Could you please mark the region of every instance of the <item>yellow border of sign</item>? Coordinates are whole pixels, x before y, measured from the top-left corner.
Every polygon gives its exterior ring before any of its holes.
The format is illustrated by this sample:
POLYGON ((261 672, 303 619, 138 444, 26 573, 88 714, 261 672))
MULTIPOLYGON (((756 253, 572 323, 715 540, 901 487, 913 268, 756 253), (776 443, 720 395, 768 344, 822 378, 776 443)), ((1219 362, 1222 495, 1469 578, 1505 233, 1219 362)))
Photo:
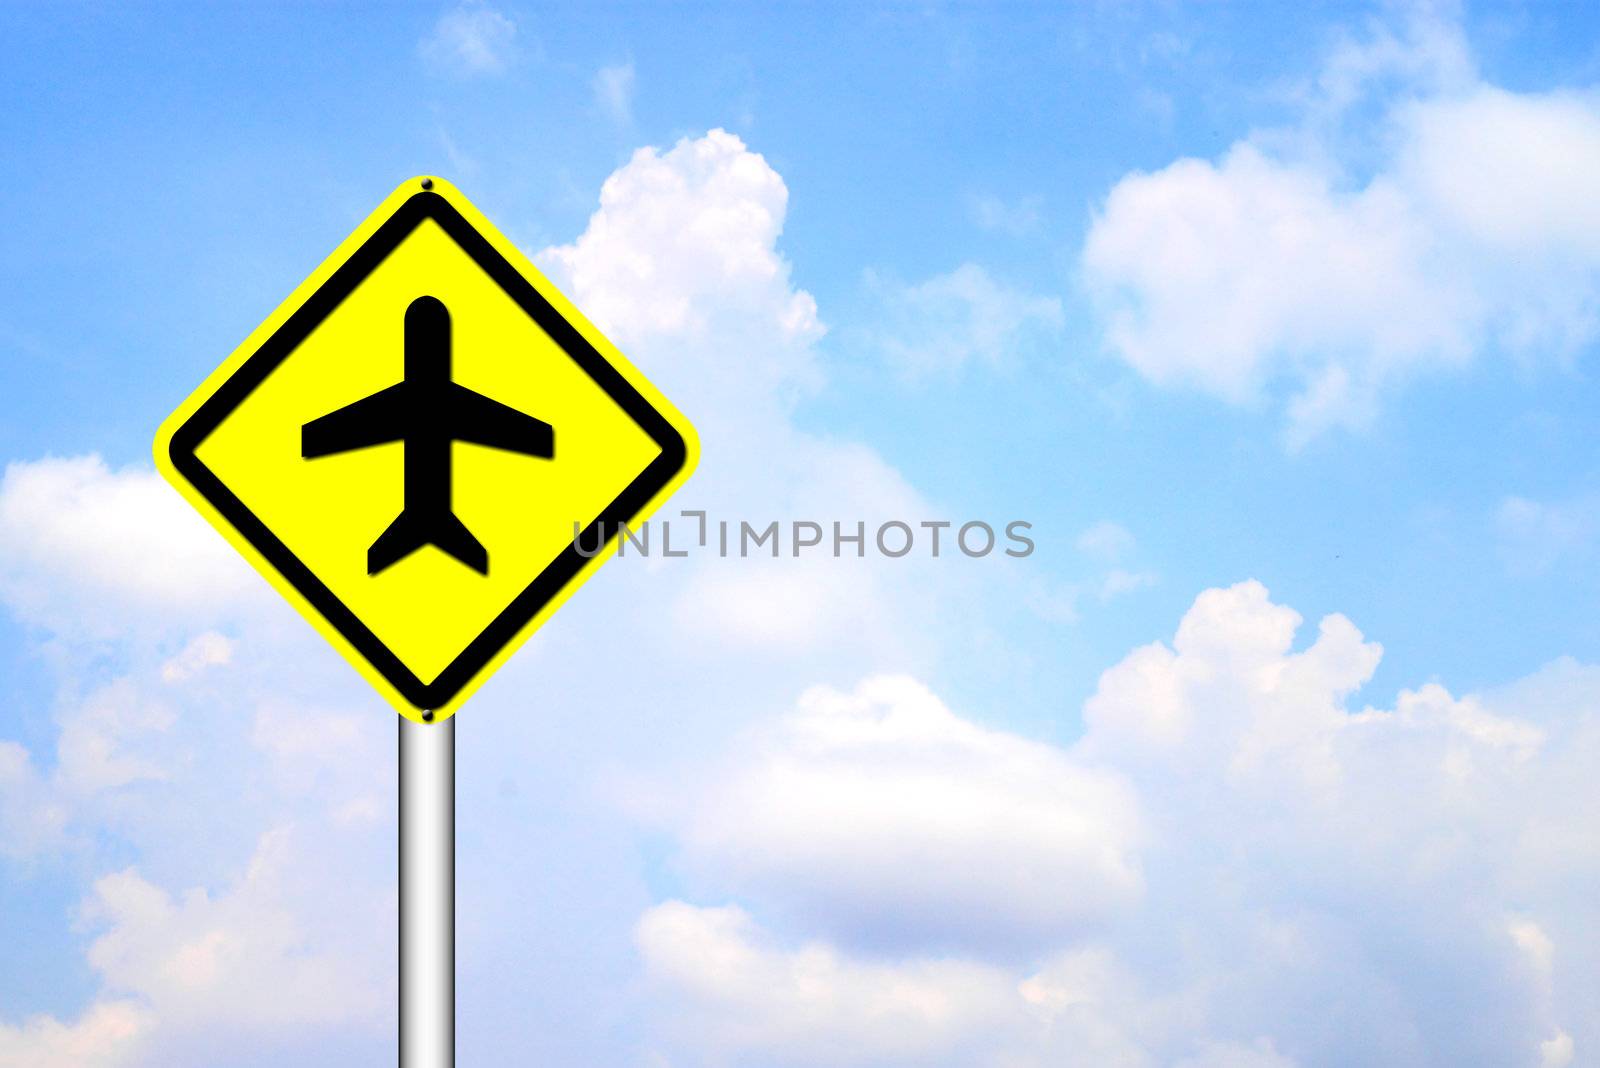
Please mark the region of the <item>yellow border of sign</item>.
MULTIPOLYGON (((453 184, 432 176, 419 176, 401 184, 339 244, 161 424, 154 443, 154 459, 160 473, 304 617, 406 718, 423 723, 423 711, 410 703, 176 467, 170 455, 173 436, 243 366, 404 203, 431 183, 427 190, 442 197, 476 229, 683 437, 686 458, 682 467, 629 521, 631 525, 649 517, 690 478, 699 460, 699 443, 693 425, 453 184)), ((616 552, 614 536, 602 551, 587 560, 571 579, 442 706, 433 710, 432 723, 448 719, 616 552)))

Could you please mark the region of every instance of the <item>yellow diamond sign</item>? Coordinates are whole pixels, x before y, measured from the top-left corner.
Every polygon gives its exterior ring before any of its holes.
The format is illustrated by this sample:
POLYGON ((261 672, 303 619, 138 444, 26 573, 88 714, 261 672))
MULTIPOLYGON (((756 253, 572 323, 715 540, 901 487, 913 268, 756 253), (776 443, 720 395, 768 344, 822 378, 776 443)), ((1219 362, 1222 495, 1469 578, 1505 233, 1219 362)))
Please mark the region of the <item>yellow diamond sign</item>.
POLYGON ((447 717, 609 557, 620 525, 638 523, 687 479, 698 456, 690 424, 460 193, 441 180, 422 178, 398 188, 161 426, 155 458, 163 473, 406 717, 427 721, 447 717))

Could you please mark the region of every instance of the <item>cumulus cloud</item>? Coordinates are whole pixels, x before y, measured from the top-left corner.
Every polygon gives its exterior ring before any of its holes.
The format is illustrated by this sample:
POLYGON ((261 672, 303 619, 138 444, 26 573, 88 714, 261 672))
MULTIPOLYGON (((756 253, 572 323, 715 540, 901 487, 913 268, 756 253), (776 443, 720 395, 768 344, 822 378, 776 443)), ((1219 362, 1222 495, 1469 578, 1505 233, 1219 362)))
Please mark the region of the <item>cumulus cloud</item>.
POLYGON ((113 470, 97 456, 9 463, 0 482, 0 597, 24 620, 58 633, 102 637, 125 632, 135 619, 140 627, 182 625, 215 618, 262 594, 264 586, 240 557, 204 520, 147 466, 113 470))
POLYGON ((1600 670, 1561 662, 1510 688, 1458 697, 1435 682, 1402 692, 1387 709, 1354 703, 1382 655, 1345 617, 1327 616, 1302 646, 1302 617, 1250 581, 1200 594, 1170 639, 1135 650, 1105 673, 1085 709, 1085 734, 1067 747, 1045 745, 963 720, 909 679, 872 679, 852 694, 813 690, 780 729, 741 747, 702 793, 718 802, 677 829, 693 896, 729 895, 741 905, 667 903, 640 924, 640 951, 666 1014, 709 1015, 703 1040, 662 1027, 665 1050, 786 1063, 893 1031, 894 1005, 849 992, 858 984, 915 995, 929 1011, 964 996, 970 1011, 939 1016, 925 1026, 938 1041, 909 1050, 880 1047, 864 1063, 1273 1066, 1337 1063, 1577 1064, 1600 1032, 1584 950, 1595 907, 1572 889, 1600 873, 1600 861, 1581 816, 1599 800, 1587 768, 1600 753, 1600 670), (1094 883, 1115 889, 1092 924, 1055 923, 1050 913, 1095 902, 1094 883), (1067 822, 1014 818, 1020 797, 1067 822), (997 910, 1028 931, 1023 955, 997 910), (947 824, 946 811, 970 815, 970 834, 947 824), (858 880, 839 894, 839 855, 858 880), (859 925, 863 901, 880 917, 859 925), (1107 849, 1083 851, 1098 831, 1107 849))
MULTIPOLYGON (((535 259, 590 317, 630 355, 696 423, 702 443, 701 466, 675 505, 707 510, 709 522, 749 520, 759 528, 774 520, 811 519, 825 524, 932 518, 938 514, 877 452, 858 442, 820 437, 795 427, 794 403, 823 382, 816 348, 825 331, 812 295, 796 285, 780 245, 790 191, 766 159, 727 131, 713 130, 665 149, 643 148, 604 182, 597 209, 576 241, 544 250, 535 259)), ((924 639, 905 620, 928 617, 928 590, 917 561, 830 561, 820 566, 813 560, 720 561, 704 554, 672 572, 682 578, 671 614, 681 632, 724 647, 775 655, 784 651, 821 658, 848 648, 853 659, 867 649, 899 651, 924 639)), ((674 526, 675 544, 695 522, 674 526)))
POLYGON ((1463 366, 1488 350, 1566 359, 1594 336, 1600 225, 1588 190, 1600 176, 1600 108, 1591 92, 1513 93, 1479 78, 1458 25, 1422 10, 1397 31, 1381 25, 1336 50, 1304 97, 1301 126, 1246 135, 1215 160, 1185 158, 1151 173, 1134 172, 1116 183, 1094 215, 1080 264, 1111 350, 1154 384, 1188 386, 1236 403, 1282 402, 1292 445, 1335 427, 1358 427, 1371 419, 1385 391, 1422 373, 1463 366), (1365 145, 1388 145, 1379 159, 1368 162, 1365 145), (1363 115, 1380 114, 1376 129, 1363 115))
POLYGON ((81 910, 81 924, 97 931, 86 956, 103 984, 100 996, 71 1024, 43 1014, 16 1026, 0 1024, 0 1065, 30 1068, 55 1064, 101 1068, 156 1063, 214 1063, 220 1045, 207 1034, 218 1028, 253 1048, 282 1044, 284 1031, 308 1034, 353 1021, 386 1022, 389 983, 368 957, 352 953, 317 923, 309 931, 288 884, 298 881, 290 868, 309 859, 296 847, 289 827, 264 834, 244 873, 219 895, 197 887, 175 898, 131 868, 99 878, 81 910))
POLYGON ((20 721, 42 720, 39 748, 0 739, 0 860, 24 892, 37 874, 85 873, 93 877, 74 929, 93 937, 86 956, 98 989, 81 1013, 0 1023, 0 1064, 199 1065, 295 1040, 284 1035, 344 1026, 345 1034, 382 1031, 391 873, 382 866, 348 870, 351 860, 366 861, 384 820, 360 817, 393 747, 341 736, 337 714, 302 707, 300 733, 320 735, 319 753, 337 755, 337 767, 282 753, 295 734, 276 720, 253 740, 249 713, 270 693, 288 703, 307 690, 342 696, 330 658, 300 628, 280 629, 259 580, 216 533, 147 467, 112 469, 96 457, 11 464, 0 487, 0 600, 31 627, 59 684, 52 710, 22 709, 20 721), (241 875, 228 869, 241 844, 262 833, 273 825, 241 875), (310 826, 310 842, 295 842, 290 826, 310 826))
POLYGON ((297 734, 267 712, 257 718, 255 748, 227 706, 248 695, 248 684, 205 693, 206 716, 191 718, 182 737, 172 730, 178 708, 152 696, 174 685, 148 679, 120 678, 62 713, 54 766, 40 771, 22 745, 0 742, 0 853, 43 868, 68 849, 76 867, 110 856, 143 855, 164 877, 130 866, 98 877, 77 912, 76 928, 93 936, 85 956, 99 983, 95 998, 75 1021, 46 1016, 0 1026, 0 1064, 209 1065, 230 1049, 287 1048, 324 1030, 381 1035, 387 1022, 393 904, 391 872, 369 856, 384 820, 373 815, 370 779, 384 775, 369 735, 353 739, 337 717, 303 712, 298 733, 319 738, 313 755, 295 752, 297 734), (240 836, 261 819, 299 814, 305 819, 265 831, 241 871, 227 870, 240 836), (169 879, 201 880, 179 895, 163 888, 169 879))
POLYGON ((753 737, 734 755, 726 773, 683 814, 680 831, 692 868, 715 873, 717 881, 782 903, 828 934, 890 946, 1032 945, 1092 926, 1137 897, 1141 881, 1133 856, 1139 832, 1136 805, 1120 780, 1073 763, 1060 750, 966 722, 910 678, 881 677, 848 694, 825 688, 810 690, 784 722, 753 737))
POLYGON ((866 283, 882 302, 876 317, 882 324, 869 331, 869 342, 905 374, 915 376, 953 372, 974 361, 992 365, 1048 342, 1060 332, 1065 317, 1058 299, 1032 295, 997 282, 980 266, 968 262, 947 273, 912 284, 894 282, 869 271, 866 283))
POLYGON ((737 136, 716 128, 700 138, 685 138, 667 151, 643 147, 602 185, 599 208, 574 243, 546 249, 537 259, 592 320, 625 348, 668 339, 679 341, 672 353, 709 377, 728 376, 760 397, 776 387, 814 379, 812 344, 823 332, 813 297, 790 285, 790 267, 776 248, 790 196, 784 181, 762 156, 749 150, 737 136))
POLYGON ((150 1026, 150 1015, 133 1001, 105 1001, 96 1003, 74 1022, 65 1024, 50 1016, 35 1017, 18 1026, 0 1024, 0 1068, 41 1068, 45 1066, 70 1065, 74 1068, 110 1068, 135 1063, 142 1050, 143 1040, 150 1026))
POLYGON ((292 903, 293 891, 284 884, 297 881, 291 866, 305 862, 304 852, 296 849, 292 830, 286 827, 265 833, 242 875, 220 895, 198 887, 176 899, 131 868, 99 879, 84 910, 85 923, 104 928, 91 944, 87 957, 109 990, 134 994, 150 1005, 165 1027, 178 1030, 223 1024, 260 1035, 284 1028, 314 1028, 360 1020, 380 1021, 385 1015, 388 980, 369 969, 370 958, 340 954, 325 938, 313 940, 292 903))
POLYGON ((692 1051, 711 1063, 882 1065, 943 1065, 984 1068, 1057 1065, 1134 1068, 1166 1062, 1191 1068, 1295 1068, 1296 1061, 1279 1055, 1271 1039, 1231 1041, 1185 1035, 1197 1025, 1186 1000, 1149 997, 1112 953, 1098 945, 1050 955, 1035 971, 1020 971, 980 960, 940 955, 884 958, 852 953, 828 942, 785 943, 736 906, 703 908, 672 900, 649 910, 640 920, 635 936, 650 988, 657 995, 664 1060, 692 1051), (1165 1062, 1151 1055, 1157 1035, 1179 1035, 1168 1044, 1184 1052, 1165 1062))
POLYGON ((516 55, 517 24, 499 11, 480 3, 467 3, 446 12, 418 45, 419 54, 427 66, 436 72, 456 76, 484 76, 502 73, 511 65, 516 55))
POLYGON ((702 569, 690 577, 673 613, 676 621, 685 628, 713 637, 726 648, 792 652, 825 646, 844 620, 866 631, 881 631, 888 622, 878 590, 871 581, 860 582, 861 566, 829 559, 795 562, 780 558, 776 561, 760 560, 738 568, 702 569))
POLYGON ((1301 618, 1290 608, 1272 604, 1260 583, 1248 583, 1234 588, 1203 592, 1181 622, 1171 647, 1160 642, 1137 650, 1102 677, 1098 689, 1085 706, 1089 747, 1103 747, 1123 740, 1144 753, 1192 743, 1230 752, 1236 759, 1268 749, 1275 738, 1252 733, 1258 724, 1263 732, 1298 731, 1315 734, 1344 719, 1343 699, 1367 681, 1382 655, 1379 646, 1366 642, 1342 615, 1323 620, 1316 643, 1302 653, 1290 652, 1301 618), (1223 736, 1217 731, 1218 717, 1225 715, 1239 728, 1239 735, 1223 736), (1251 715, 1252 704, 1284 709, 1284 715, 1251 715))
POLYGON ((1573 1063, 1574 1053, 1574 1044, 1571 1036, 1565 1032, 1560 1032, 1539 1045, 1541 1056, 1540 1062, 1541 1068, 1564 1068, 1573 1063))
MULTIPOLYGON (((693 499, 714 509, 707 522, 729 521, 731 544, 738 545, 739 523, 747 514, 758 531, 776 516, 814 517, 824 531, 824 544, 798 560, 787 547, 778 556, 726 562, 708 561, 688 574, 674 613, 675 621, 688 632, 704 634, 726 648, 823 653, 871 635, 879 643, 893 642, 906 632, 901 622, 907 601, 927 561, 858 559, 846 545, 840 558, 831 557, 834 520, 841 523, 841 532, 852 536, 861 522, 870 541, 879 522, 927 514, 928 506, 898 472, 868 447, 778 431, 753 444, 757 452, 729 455, 721 468, 706 472, 710 485, 696 491, 693 499), (748 473, 729 469, 755 461, 748 473), (718 502, 731 509, 719 514, 718 502)), ((707 527, 707 545, 717 546, 721 535, 717 528, 707 527)), ((673 531, 698 531, 693 520, 673 531)))
POLYGON ((671 1031, 726 1058, 756 1050, 781 1065, 922 1063, 925 1057, 947 1055, 952 1047, 969 1047, 974 1037, 992 1033, 995 1026, 1021 1014, 1022 1004, 1003 970, 971 962, 929 960, 903 966, 854 960, 823 943, 788 949, 779 947, 739 908, 697 908, 679 901, 653 907, 639 922, 636 937, 651 980, 688 1013, 670 1016, 671 1031))

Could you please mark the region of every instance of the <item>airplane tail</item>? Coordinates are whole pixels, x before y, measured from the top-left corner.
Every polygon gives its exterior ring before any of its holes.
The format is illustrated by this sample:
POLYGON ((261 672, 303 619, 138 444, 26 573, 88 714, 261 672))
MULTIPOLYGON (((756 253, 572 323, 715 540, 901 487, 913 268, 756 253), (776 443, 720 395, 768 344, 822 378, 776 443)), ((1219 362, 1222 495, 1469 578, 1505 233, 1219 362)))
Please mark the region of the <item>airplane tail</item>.
POLYGON ((406 511, 401 513, 370 547, 368 555, 368 574, 375 575, 429 543, 482 575, 488 573, 488 555, 485 548, 452 512, 419 520, 414 512, 406 511))

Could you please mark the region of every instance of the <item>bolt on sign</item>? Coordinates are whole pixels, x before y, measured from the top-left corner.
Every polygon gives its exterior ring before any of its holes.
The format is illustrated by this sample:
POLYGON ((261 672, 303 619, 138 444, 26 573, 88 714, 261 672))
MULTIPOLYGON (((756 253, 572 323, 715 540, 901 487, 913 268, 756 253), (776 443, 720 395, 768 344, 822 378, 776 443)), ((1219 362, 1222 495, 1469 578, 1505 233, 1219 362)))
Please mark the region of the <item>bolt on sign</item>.
POLYGON ((399 187, 164 421, 154 452, 160 471, 405 717, 424 722, 449 717, 610 555, 592 549, 648 515, 689 477, 698 456, 697 436, 685 418, 459 191, 439 179, 418 178, 399 187))

